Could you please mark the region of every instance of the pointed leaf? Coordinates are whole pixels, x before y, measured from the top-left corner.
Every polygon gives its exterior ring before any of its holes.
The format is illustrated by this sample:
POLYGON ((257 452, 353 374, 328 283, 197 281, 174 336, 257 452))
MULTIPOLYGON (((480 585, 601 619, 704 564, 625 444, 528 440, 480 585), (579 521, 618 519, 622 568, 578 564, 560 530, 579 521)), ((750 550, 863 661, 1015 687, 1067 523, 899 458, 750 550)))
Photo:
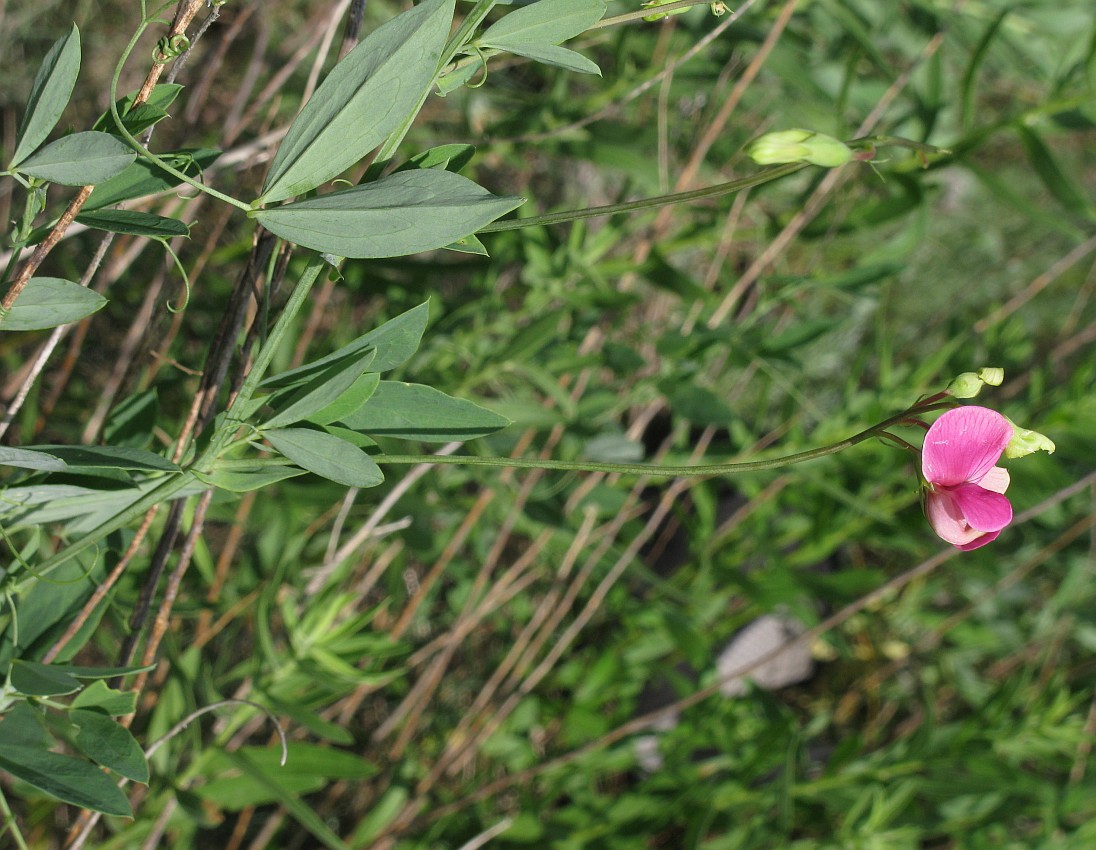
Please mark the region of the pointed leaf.
POLYGON ((14 660, 11 667, 11 683, 20 693, 30 696, 52 696, 68 694, 79 690, 81 686, 79 681, 70 675, 44 664, 20 660, 14 660))
POLYGON ((301 387, 289 393, 287 398, 281 398, 284 393, 276 393, 269 403, 279 412, 262 424, 263 429, 281 427, 308 418, 314 413, 330 405, 349 389, 366 370, 375 356, 375 350, 368 350, 362 354, 334 363, 310 379, 301 387))
MULTIPOLYGON (((134 108, 133 104, 138 92, 132 92, 117 101, 118 111, 128 132, 135 136, 169 115, 167 110, 184 88, 182 85, 172 83, 156 84, 145 102, 134 108)), ((113 114, 108 110, 99 117, 91 129, 110 133, 118 133, 113 114)))
POLYGON ((353 445, 327 433, 305 429, 283 429, 264 432, 264 436, 276 450, 301 467, 322 477, 348 486, 366 488, 376 486, 383 482, 383 474, 371 457, 353 445))
POLYGON ((317 411, 308 415, 307 420, 321 426, 339 421, 365 404, 374 393, 380 382, 379 374, 372 372, 361 375, 344 393, 342 393, 336 400, 317 411))
POLYGON ((397 172, 418 169, 436 168, 454 172, 459 172, 474 156, 476 149, 473 145, 453 143, 434 147, 413 156, 396 170, 397 172))
POLYGON ((194 473, 197 478, 210 486, 230 492, 239 493, 253 491, 287 479, 304 474, 305 470, 287 466, 267 466, 256 463, 254 467, 236 468, 225 470, 218 469, 208 474, 194 473))
MULTIPOLYGON (((83 208, 85 212, 102 208, 128 200, 146 196, 170 189, 180 183, 178 179, 151 163, 143 161, 135 161, 114 178, 97 184, 83 208)), ((160 158, 190 177, 200 178, 203 170, 211 165, 221 154, 219 150, 205 149, 182 149, 159 154, 160 158)))
POLYGON ((542 0, 511 12, 487 29, 478 40, 478 44, 510 50, 509 45, 515 43, 537 43, 545 45, 556 45, 585 31, 604 16, 606 9, 606 0, 542 0))
POLYGON ((29 447, 55 456, 67 463, 70 467, 105 468, 145 471, 178 472, 180 468, 172 462, 150 451, 128 447, 42 445, 29 447))
POLYGON ((38 70, 33 84, 26 111, 17 134, 17 142, 9 167, 14 168, 43 143, 60 118, 69 100, 79 73, 81 59, 80 36, 74 23, 69 33, 56 41, 47 54, 38 70))
POLYGON ((18 171, 31 176, 64 185, 81 186, 100 183, 121 173, 136 159, 136 154, 128 145, 110 134, 93 131, 86 131, 63 137, 41 149, 20 164, 18 171))
POLYGON ((77 215, 76 221, 89 227, 116 233, 144 236, 161 239, 182 236, 189 236, 189 226, 179 220, 139 211, 113 209, 87 212, 77 215))
POLYGON ((28 282, 8 314, 0 318, 0 330, 13 331, 42 330, 77 321, 87 317, 106 305, 107 299, 98 293, 70 281, 57 278, 35 277, 28 282))
POLYGON ((120 716, 133 713, 136 709, 137 691, 123 691, 110 688, 103 680, 95 680, 76 696, 71 704, 72 708, 78 708, 96 710, 112 716, 120 716))
POLYGON ((428 0, 388 21, 362 40, 328 75, 294 121, 271 166, 259 200, 264 203, 276 202, 318 187, 356 163, 406 121, 431 87, 453 17, 454 0, 428 0))
POLYGON ((111 815, 132 817, 132 811, 126 797, 109 777, 89 762, 27 746, 7 745, 0 750, 0 768, 55 798, 83 808, 111 815))
POLYGON ((74 742, 77 748, 95 762, 131 780, 147 784, 149 779, 148 763, 139 744, 129 731, 106 714, 94 710, 74 709, 69 712, 70 719, 79 729, 74 742))
POLYGON ((376 355, 369 367, 375 372, 385 372, 400 366, 410 358, 418 348, 429 317, 429 302, 423 302, 354 340, 331 354, 304 365, 268 378, 262 382, 262 386, 279 388, 303 383, 331 364, 372 348, 376 349, 376 355))
POLYGON ((402 256, 443 247, 474 232, 523 203, 523 197, 497 197, 466 178, 450 172, 428 169, 395 173, 376 181, 270 210, 253 213, 254 217, 270 231, 302 246, 344 257, 375 258, 402 256))
POLYGON ((516 42, 509 42, 505 48, 508 52, 526 57, 542 63, 581 73, 601 75, 600 68, 594 62, 578 52, 560 46, 540 43, 516 42))
POLYGON ((375 436, 395 437, 430 442, 444 442, 477 438, 497 431, 511 424, 509 420, 469 401, 454 398, 432 387, 383 380, 371 399, 355 413, 343 419, 343 423, 350 428, 375 436))
POLYGON ((54 456, 43 452, 24 449, 0 446, 0 466, 7 466, 44 471, 59 471, 65 469, 68 464, 54 456))

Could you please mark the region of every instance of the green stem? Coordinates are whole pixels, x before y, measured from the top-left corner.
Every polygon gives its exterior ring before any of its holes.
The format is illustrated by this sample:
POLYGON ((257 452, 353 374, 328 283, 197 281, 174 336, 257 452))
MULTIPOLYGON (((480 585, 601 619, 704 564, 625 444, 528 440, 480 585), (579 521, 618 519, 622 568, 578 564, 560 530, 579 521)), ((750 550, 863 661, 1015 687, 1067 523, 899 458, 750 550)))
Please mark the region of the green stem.
POLYGON ((0 812, 4 817, 5 828, 10 831, 16 844, 20 850, 29 850, 16 821, 13 813, 1 789, 0 792, 0 812))
POLYGON ((741 178, 709 187, 647 198, 633 201, 578 210, 565 211, 527 218, 496 221, 481 228, 477 233, 504 231, 536 226, 556 224, 600 216, 629 212, 720 196, 764 184, 807 168, 803 163, 789 163, 770 168, 749 177, 741 178))
POLYGON ((196 471, 207 474, 212 472, 219 458, 232 443, 236 433, 244 418, 239 414, 249 404, 267 371, 281 343, 307 300, 313 286, 322 271, 328 264, 318 253, 313 255, 265 342, 261 347, 254 363, 226 414, 224 423, 207 448, 193 466, 196 471))
POLYGON ((170 165, 145 147, 125 128, 117 104, 118 97, 117 92, 120 77, 124 66, 139 40, 152 21, 146 17, 141 22, 134 35, 124 50, 116 67, 110 84, 110 111, 120 135, 137 153, 161 169, 198 190, 247 212, 251 212, 251 207, 244 202, 209 187, 170 165))
POLYGON ((685 10, 694 6, 711 4, 711 0, 680 0, 676 2, 656 7, 648 7, 635 11, 604 19, 591 26, 587 31, 618 25, 645 18, 657 14, 669 14, 677 10, 685 10))

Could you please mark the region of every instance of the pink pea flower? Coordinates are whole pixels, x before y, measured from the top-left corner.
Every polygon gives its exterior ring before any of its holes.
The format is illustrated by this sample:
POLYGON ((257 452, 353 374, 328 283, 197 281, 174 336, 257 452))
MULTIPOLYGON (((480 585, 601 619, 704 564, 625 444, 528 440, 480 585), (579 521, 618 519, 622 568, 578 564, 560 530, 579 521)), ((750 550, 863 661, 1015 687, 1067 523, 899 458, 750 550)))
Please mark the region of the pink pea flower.
POLYGON ((989 409, 976 406, 964 406, 947 411, 935 421, 926 434, 922 457, 923 474, 928 487, 925 503, 925 512, 932 528, 941 538, 963 550, 972 550, 991 542, 1012 519, 1012 506, 1004 494, 1009 484, 1009 473, 1003 468, 995 465, 1012 437, 1014 429, 1005 417, 989 409))

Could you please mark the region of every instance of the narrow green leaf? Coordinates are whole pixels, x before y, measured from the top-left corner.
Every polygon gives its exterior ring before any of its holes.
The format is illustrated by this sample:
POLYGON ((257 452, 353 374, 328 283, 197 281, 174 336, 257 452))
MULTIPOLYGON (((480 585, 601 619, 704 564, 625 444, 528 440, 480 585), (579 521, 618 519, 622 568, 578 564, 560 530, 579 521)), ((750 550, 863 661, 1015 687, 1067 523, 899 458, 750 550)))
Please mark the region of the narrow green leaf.
POLYGON ((508 52, 526 57, 542 63, 566 69, 571 71, 601 76, 601 71, 597 64, 578 52, 556 45, 515 41, 509 42, 505 48, 508 52))
POLYGON ((98 711, 81 709, 74 709, 69 711, 69 718, 79 729, 74 742, 79 750, 98 764, 134 781, 147 784, 149 779, 148 763, 140 746, 131 733, 108 715, 98 711))
POLYGON ((43 445, 30 447, 35 450, 45 452, 59 458, 70 466, 93 468, 97 467, 130 470, 166 472, 177 472, 181 469, 175 464, 159 455, 149 451, 130 447, 92 446, 43 445))
POLYGON ((80 679, 104 679, 150 671, 154 669, 156 665, 104 667, 90 667, 77 665, 59 664, 53 664, 49 666, 54 670, 62 672, 80 679))
POLYGON ((79 73, 81 59, 80 36, 74 23, 69 33, 56 41, 51 47, 38 70, 33 84, 26 111, 18 131, 15 149, 8 168, 14 168, 37 149, 45 140, 60 118, 69 100, 79 73))
POLYGON ((334 401, 306 417, 309 421, 319 425, 326 425, 339 421, 365 404, 374 393, 380 382, 379 374, 370 372, 360 376, 351 386, 334 401))
MULTIPOLYGON (((170 189, 178 185, 180 181, 152 163, 139 160, 131 164, 117 176, 96 185, 84 207, 85 212, 111 206, 123 201, 142 197, 170 189)), ((161 159, 191 177, 200 178, 203 170, 211 165, 221 155, 221 151, 209 149, 181 149, 159 154, 161 159)))
POLYGON ((44 471, 59 471, 65 469, 68 464, 54 456, 44 452, 0 446, 0 466, 7 466, 44 471))
POLYGON ((302 246, 344 257, 359 258, 377 258, 403 256, 444 247, 474 232, 523 203, 523 197, 496 196, 466 178, 450 172, 428 169, 395 173, 376 181, 270 210, 253 213, 254 217, 270 231, 302 246))
MULTIPOLYGON (((146 101, 134 109, 133 104, 138 91, 131 92, 117 101, 118 112, 128 132, 132 135, 136 135, 169 115, 167 110, 184 88, 181 84, 163 83, 155 86, 146 101)), ((117 133, 116 124, 112 113, 108 110, 99 117, 91 129, 110 133, 117 133)))
POLYGON ((383 482, 383 474, 371 457, 356 447, 332 435, 322 432, 304 429, 282 429, 264 432, 264 436, 277 451, 301 467, 322 477, 348 486, 366 488, 376 486, 383 482))
POLYGON ((478 40, 480 45, 510 50, 510 45, 515 43, 557 45, 587 30, 605 15, 607 3, 603 0, 538 0, 540 1, 511 12, 487 29, 478 40))
POLYGON ((63 137, 41 149, 20 164, 18 171, 31 176, 64 185, 81 186, 100 183, 122 173, 136 159, 136 154, 128 145, 110 134, 93 131, 86 131, 63 137))
POLYGON ((393 381, 382 381, 371 399, 355 413, 344 418, 343 422, 346 426, 373 436, 395 437, 430 442, 442 442, 473 439, 495 432, 510 424, 509 420, 469 401, 454 398, 432 387, 393 381))
POLYGON ((256 464, 254 468, 223 470, 217 470, 209 474, 194 473, 199 479, 210 486, 230 492, 240 493, 256 490, 284 480, 304 474, 305 470, 286 466, 264 466, 256 464))
POLYGON ((112 689, 103 680, 96 680, 86 687, 76 696, 71 704, 72 708, 90 709, 100 711, 113 716, 120 716, 133 713, 136 708, 137 692, 112 689))
POLYGON ((428 0, 388 21, 362 40, 327 76, 291 126, 272 163, 259 200, 263 203, 275 202, 314 189, 352 166, 408 119, 431 87, 453 17, 454 0, 428 0))
POLYGON ((58 278, 34 277, 28 282, 8 314, 0 319, 0 330, 13 331, 42 330, 77 321, 87 317, 106 305, 107 299, 98 293, 72 282, 58 278))
POLYGON ((87 212, 77 215, 76 221, 90 227, 111 232, 156 238, 171 238, 179 236, 189 236, 189 226, 179 220, 139 211, 113 209, 87 212))
POLYGON ((376 356, 369 367, 375 372, 385 372, 400 366, 410 358, 418 348, 429 317, 429 302, 423 302, 354 340, 331 354, 291 370, 269 377, 262 382, 262 386, 277 388, 301 384, 330 365, 371 348, 376 349, 376 356))
POLYGON ((72 693, 79 690, 81 686, 79 681, 71 675, 47 665, 21 660, 14 660, 11 667, 11 683, 20 693, 30 696, 54 696, 72 693))
POLYGON ((453 172, 459 172, 474 156, 476 149, 473 145, 453 143, 434 147, 413 156, 399 167, 396 171, 398 172, 416 169, 425 169, 430 168, 447 170, 453 172))
POLYGON ((56 799, 84 808, 110 815, 132 817, 132 811, 126 797, 109 777, 89 762, 26 746, 8 745, 0 749, 0 768, 56 799))
POLYGON ((337 401, 367 369, 376 354, 375 350, 368 350, 361 354, 332 364, 298 388, 277 393, 268 401, 277 412, 260 426, 264 428, 282 427, 302 420, 337 401))

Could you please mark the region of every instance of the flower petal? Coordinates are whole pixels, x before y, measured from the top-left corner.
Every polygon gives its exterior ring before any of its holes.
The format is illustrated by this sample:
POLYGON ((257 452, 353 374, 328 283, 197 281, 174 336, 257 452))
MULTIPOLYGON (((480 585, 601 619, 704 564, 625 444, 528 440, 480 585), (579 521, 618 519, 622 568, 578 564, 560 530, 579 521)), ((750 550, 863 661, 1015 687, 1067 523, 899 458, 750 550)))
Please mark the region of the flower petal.
POLYGON ((977 483, 982 487, 996 493, 1005 493, 1010 483, 1010 476, 1007 470, 1001 467, 994 467, 977 483))
POLYGON ((960 550, 969 551, 980 547, 996 539, 999 535, 1001 531, 995 531, 982 534, 971 542, 957 546, 960 550))
POLYGON ((927 493, 925 504, 925 514, 932 528, 944 541, 960 547, 972 543, 984 533, 972 528, 965 518, 957 501, 951 491, 941 488, 927 493))
POLYGON ((951 492, 958 507, 966 521, 973 528, 982 532, 1000 531, 1011 522, 1013 513, 1008 499, 1004 496, 975 484, 965 484, 955 488, 951 492))
POLYGON ((925 479, 932 484, 954 486, 966 482, 977 483, 993 468, 1013 434, 1013 428, 1003 416, 987 408, 975 406, 964 406, 946 412, 934 422, 926 434, 922 456, 922 468, 925 479))

